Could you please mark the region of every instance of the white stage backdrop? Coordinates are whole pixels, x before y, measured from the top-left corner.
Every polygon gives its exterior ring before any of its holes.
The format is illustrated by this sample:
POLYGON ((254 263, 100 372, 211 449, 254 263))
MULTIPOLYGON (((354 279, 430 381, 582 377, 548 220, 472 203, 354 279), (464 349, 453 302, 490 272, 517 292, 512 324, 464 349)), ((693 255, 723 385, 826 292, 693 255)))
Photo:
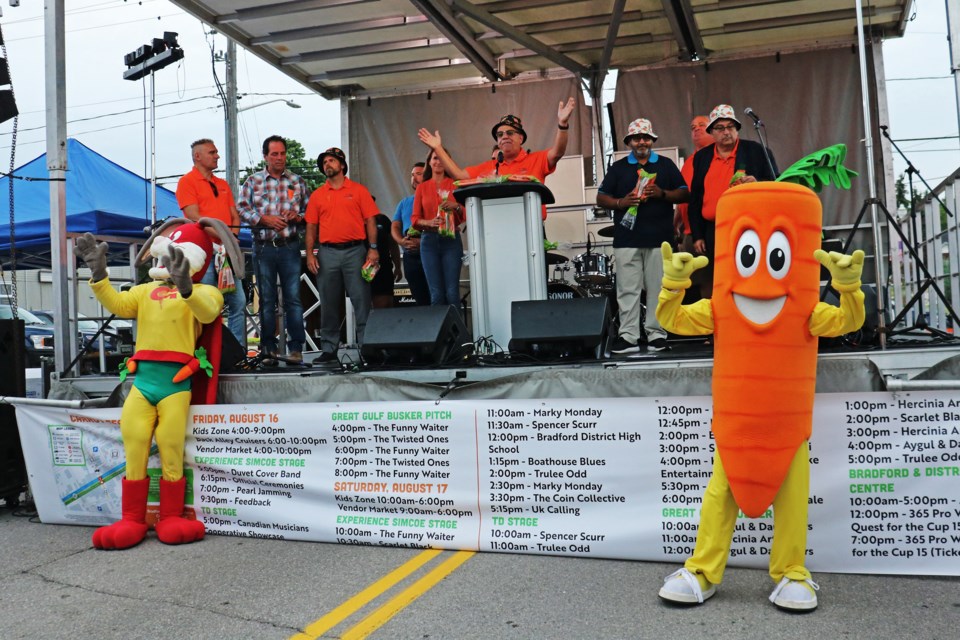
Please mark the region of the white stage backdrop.
MULTIPOLYGON (((421 547, 680 562, 693 551, 702 493, 709 477, 714 444, 710 431, 710 397, 671 398, 291 404, 194 407, 187 438, 188 502, 212 534, 388 546, 421 547)), ((911 393, 818 394, 811 445, 812 480, 808 545, 809 568, 815 571, 898 574, 960 575, 960 393, 911 393)), ((79 411, 18 406, 17 415, 34 497, 43 522, 92 525, 118 519, 124 458, 118 430, 119 409, 79 411)), ((757 519, 741 519, 734 538, 730 563, 735 566, 765 567, 774 522, 770 512, 757 519)))
MULTIPOLYGON (((628 123, 639 116, 651 119, 658 136, 658 146, 680 146, 682 157, 693 153, 688 124, 694 115, 707 115, 719 102, 733 105, 743 126, 740 132, 741 138, 759 141, 751 120, 742 111, 749 106, 765 121, 767 140, 781 172, 805 155, 832 144, 845 143, 848 149, 846 165, 859 173, 848 193, 829 186, 821 192, 825 225, 852 224, 868 194, 867 173, 857 51, 847 46, 842 48, 766 55, 761 57, 623 72, 617 78, 616 102, 612 105, 617 149, 624 149, 622 138, 628 123)), ((881 137, 876 130, 874 154, 877 159, 878 193, 884 194, 881 137)), ((873 125, 886 124, 873 114, 873 125)), ((867 216, 863 227, 868 233, 870 220, 867 216)))

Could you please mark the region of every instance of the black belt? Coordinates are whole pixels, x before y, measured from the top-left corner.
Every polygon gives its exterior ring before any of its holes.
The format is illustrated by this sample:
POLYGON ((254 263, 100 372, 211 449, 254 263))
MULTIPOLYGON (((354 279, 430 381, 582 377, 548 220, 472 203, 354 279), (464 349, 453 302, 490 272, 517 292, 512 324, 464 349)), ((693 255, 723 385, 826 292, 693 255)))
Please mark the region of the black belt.
POLYGON ((320 242, 321 246, 337 249, 346 249, 354 247, 359 246, 365 243, 365 240, 355 240, 341 243, 320 242))
POLYGON ((255 239, 256 244, 260 246, 271 245, 269 246, 280 247, 285 246, 291 243, 299 240, 299 236, 290 236, 286 237, 278 236, 271 239, 255 239))

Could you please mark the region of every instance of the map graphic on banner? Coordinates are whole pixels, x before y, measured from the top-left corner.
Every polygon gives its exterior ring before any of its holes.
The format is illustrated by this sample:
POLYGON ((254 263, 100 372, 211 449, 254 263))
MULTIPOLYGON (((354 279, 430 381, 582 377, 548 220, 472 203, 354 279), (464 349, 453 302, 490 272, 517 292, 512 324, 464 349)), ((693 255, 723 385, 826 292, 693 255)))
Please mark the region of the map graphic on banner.
MULTIPOLYGON (((710 397, 672 398, 410 402, 194 406, 185 448, 197 515, 212 534, 418 548, 438 548, 679 562, 693 552, 702 494, 710 475, 715 447, 710 429, 710 397)), ((960 575, 960 394, 909 393, 818 394, 810 449, 811 477, 808 567, 815 571, 946 575, 960 575)), ((124 457, 116 423, 120 410, 71 411, 17 407, 22 440, 39 513, 44 523, 103 524, 119 518, 119 482, 124 457)), ((770 509, 758 519, 740 517, 731 548, 731 566, 765 567, 772 538, 774 515, 770 509)))

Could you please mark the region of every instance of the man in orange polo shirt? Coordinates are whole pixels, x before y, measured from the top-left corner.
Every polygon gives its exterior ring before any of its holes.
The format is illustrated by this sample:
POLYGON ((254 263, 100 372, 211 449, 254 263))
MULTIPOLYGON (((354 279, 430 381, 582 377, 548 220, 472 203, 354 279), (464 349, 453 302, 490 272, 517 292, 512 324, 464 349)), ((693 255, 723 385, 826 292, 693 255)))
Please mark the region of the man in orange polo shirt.
MULTIPOLYGON (((713 137, 714 143, 698 151, 692 159, 693 175, 690 185, 690 200, 688 213, 694 244, 694 252, 709 257, 710 263, 704 270, 701 292, 708 298, 712 296, 715 235, 714 221, 717 202, 722 194, 732 186, 759 181, 771 181, 776 179, 765 158, 763 146, 759 143, 739 138, 740 123, 732 107, 721 103, 711 112, 706 130, 713 137)), ((771 151, 770 160, 776 169, 771 151)))
MULTIPOLYGON (((498 146, 500 154, 481 164, 461 168, 452 159, 443 147, 439 131, 432 133, 422 127, 418 132, 419 139, 433 150, 442 163, 447 174, 456 180, 496 175, 532 175, 542 182, 555 171, 558 162, 564 155, 568 140, 569 120, 576 106, 576 100, 571 96, 568 101, 559 103, 557 115, 558 126, 553 146, 546 150, 530 152, 522 148, 528 137, 523 129, 521 119, 513 115, 505 115, 493 126, 491 133, 498 146)), ((542 210, 542 217, 546 219, 546 206, 542 210)))
MULTIPOLYGON (((211 139, 200 139, 191 144, 193 168, 179 180, 176 192, 177 201, 186 218, 195 221, 202 217, 219 219, 232 229, 235 235, 239 234, 240 219, 233 195, 228 183, 212 173, 218 166, 219 154, 216 146, 211 139)), ((245 314, 246 301, 241 282, 237 282, 233 292, 223 292, 224 307, 227 317, 227 326, 246 352, 246 323, 245 314)), ((215 245, 218 255, 202 278, 201 283, 217 286, 222 258, 222 249, 220 245, 215 245)))
POLYGON ((368 190, 362 185, 345 177, 348 169, 345 153, 334 146, 320 154, 316 162, 327 178, 325 184, 314 191, 307 204, 305 244, 307 269, 316 275, 321 307, 321 353, 313 361, 316 365, 338 362, 337 353, 340 340, 340 328, 344 320, 340 312, 340 303, 345 289, 354 307, 358 347, 362 344, 363 336, 371 305, 370 285, 362 278, 361 270, 366 260, 379 264, 376 223, 374 219, 379 210, 368 190), (319 243, 318 253, 314 257, 313 248, 319 243))

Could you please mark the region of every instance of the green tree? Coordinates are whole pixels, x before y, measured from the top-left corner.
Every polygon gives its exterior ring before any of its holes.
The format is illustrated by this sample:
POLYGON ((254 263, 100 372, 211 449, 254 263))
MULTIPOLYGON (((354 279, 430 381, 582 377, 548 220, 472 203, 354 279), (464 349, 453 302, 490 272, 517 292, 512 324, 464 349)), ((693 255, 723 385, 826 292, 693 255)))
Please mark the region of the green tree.
MULTIPOLYGON (((911 210, 908 188, 906 181, 906 174, 902 173, 897 178, 895 184, 895 188, 897 208, 902 207, 908 214, 911 210)), ((927 194, 918 189, 915 180, 914 189, 914 198, 915 210, 919 210, 922 206, 927 194)))
MULTIPOLYGON (((290 138, 285 138, 287 146, 287 169, 303 178, 311 192, 318 188, 325 182, 326 178, 322 171, 317 168, 315 158, 307 156, 304 148, 300 142, 290 138)), ((240 173, 240 185, 244 182, 249 176, 265 168, 265 162, 262 160, 254 166, 244 168, 240 173)))

